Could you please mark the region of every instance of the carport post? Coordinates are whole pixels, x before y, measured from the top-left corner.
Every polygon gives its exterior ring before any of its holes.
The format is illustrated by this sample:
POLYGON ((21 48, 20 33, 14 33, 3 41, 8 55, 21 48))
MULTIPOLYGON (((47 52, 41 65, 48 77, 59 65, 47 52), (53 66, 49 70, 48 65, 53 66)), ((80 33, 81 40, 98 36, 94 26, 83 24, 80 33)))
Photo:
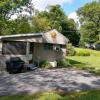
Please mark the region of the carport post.
POLYGON ((30 44, 31 43, 27 42, 26 47, 26 51, 27 63, 29 63, 29 59, 30 49, 30 44))

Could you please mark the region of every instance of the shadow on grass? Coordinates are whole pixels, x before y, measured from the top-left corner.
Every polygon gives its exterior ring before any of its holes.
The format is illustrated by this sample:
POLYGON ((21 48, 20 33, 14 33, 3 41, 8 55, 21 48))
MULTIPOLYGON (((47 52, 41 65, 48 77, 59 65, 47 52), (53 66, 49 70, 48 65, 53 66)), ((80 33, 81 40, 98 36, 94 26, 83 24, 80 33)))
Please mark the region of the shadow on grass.
POLYGON ((67 58, 67 61, 73 66, 79 67, 83 67, 87 65, 86 63, 78 62, 78 61, 67 58))

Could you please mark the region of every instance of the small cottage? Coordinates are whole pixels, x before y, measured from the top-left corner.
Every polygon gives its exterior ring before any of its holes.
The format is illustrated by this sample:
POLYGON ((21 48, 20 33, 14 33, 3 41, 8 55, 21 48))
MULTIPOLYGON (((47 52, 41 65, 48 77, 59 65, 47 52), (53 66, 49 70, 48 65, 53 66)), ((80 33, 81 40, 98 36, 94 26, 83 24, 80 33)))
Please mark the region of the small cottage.
POLYGON ((20 57, 24 62, 28 64, 36 62, 39 62, 44 60, 48 60, 52 65, 53 66, 55 67, 56 65, 56 61, 62 59, 66 54, 66 44, 68 43, 68 39, 56 30, 55 29, 48 32, 44 33, 38 33, 24 34, 3 36, 0 36, 0 66, 1 68, 5 68, 6 66, 6 61, 12 57, 20 57))

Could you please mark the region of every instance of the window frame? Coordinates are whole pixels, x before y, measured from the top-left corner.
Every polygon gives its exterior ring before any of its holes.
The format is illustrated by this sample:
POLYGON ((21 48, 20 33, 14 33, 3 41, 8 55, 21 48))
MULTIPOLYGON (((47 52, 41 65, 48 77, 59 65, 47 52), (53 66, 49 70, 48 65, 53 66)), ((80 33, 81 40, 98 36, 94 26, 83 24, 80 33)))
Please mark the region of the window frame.
MULTIPOLYGON (((21 41, 3 41, 2 44, 2 54, 5 55, 26 55, 26 52, 27 42, 21 41), (6 49, 10 50, 8 49, 10 48, 7 48, 7 43, 10 43, 8 45, 10 45, 15 48, 17 50, 22 49, 22 48, 18 48, 17 44, 17 42, 20 47, 24 46, 23 47, 24 52, 20 50, 19 52, 15 52, 11 53, 13 52, 10 53, 5 50, 6 49), (14 44, 16 44, 15 47, 14 46, 14 44), (21 45, 22 46, 20 46, 20 45, 21 45)), ((10 49, 12 50, 11 47, 10 49)))
POLYGON ((53 44, 48 43, 44 43, 43 46, 45 50, 53 50, 53 44))

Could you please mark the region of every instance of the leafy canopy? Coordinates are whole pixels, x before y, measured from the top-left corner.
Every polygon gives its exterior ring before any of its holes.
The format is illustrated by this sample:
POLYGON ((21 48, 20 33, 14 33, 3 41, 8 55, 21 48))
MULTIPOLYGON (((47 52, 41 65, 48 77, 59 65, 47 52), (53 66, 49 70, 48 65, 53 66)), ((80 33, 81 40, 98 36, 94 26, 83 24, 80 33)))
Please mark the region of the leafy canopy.
POLYGON ((0 0, 0 19, 6 19, 8 16, 8 12, 9 14, 11 10, 14 11, 16 11, 16 9, 21 7, 22 6, 27 5, 29 2, 29 0, 0 0))
POLYGON ((40 12, 39 13, 36 17, 37 17, 38 24, 39 23, 41 22, 40 19, 42 19, 42 23, 41 24, 40 26, 41 28, 36 27, 40 24, 36 25, 34 25, 38 31, 41 31, 43 29, 45 31, 47 31, 51 29, 56 29, 64 35, 69 38, 70 42, 74 43, 73 44, 73 45, 77 45, 79 41, 79 35, 77 31, 76 24, 74 21, 75 20, 69 19, 68 18, 65 14, 63 10, 60 5, 52 5, 54 6, 49 6, 47 10, 40 12), (46 25, 43 25, 43 21, 44 19, 44 24, 46 25))
POLYGON ((94 1, 96 2, 88 3, 84 6, 78 9, 77 13, 80 19, 81 26, 80 30, 81 34, 81 42, 82 40, 84 44, 84 42, 93 43, 99 40, 100 38, 99 39, 100 29, 100 1, 94 1))

